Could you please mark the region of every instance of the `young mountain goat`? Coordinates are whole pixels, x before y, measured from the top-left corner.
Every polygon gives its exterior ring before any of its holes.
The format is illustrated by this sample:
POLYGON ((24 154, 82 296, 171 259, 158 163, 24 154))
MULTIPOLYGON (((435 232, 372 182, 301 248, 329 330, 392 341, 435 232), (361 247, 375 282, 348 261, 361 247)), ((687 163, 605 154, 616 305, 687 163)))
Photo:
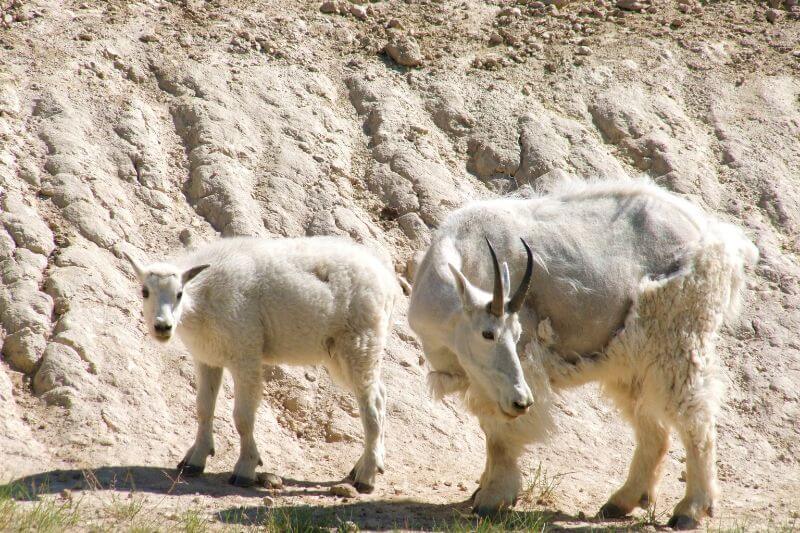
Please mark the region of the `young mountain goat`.
POLYGON ((256 410, 262 396, 262 364, 324 365, 334 380, 350 388, 356 394, 365 435, 365 450, 349 476, 358 491, 372 492, 376 474, 384 468, 384 446, 385 388, 381 381, 381 355, 390 329, 393 306, 401 288, 393 272, 366 248, 340 238, 316 237, 292 239, 231 238, 213 242, 168 263, 156 263, 145 266, 128 256, 142 287, 145 321, 152 336, 165 342, 176 332, 190 352, 196 364, 198 429, 196 439, 178 466, 186 475, 199 475, 204 469, 208 455, 213 455, 213 415, 224 366, 233 376, 235 400, 233 418, 240 437, 240 455, 229 483, 242 487, 254 484, 256 466, 262 464, 253 435, 256 410))
POLYGON ((654 499, 663 459, 668 449, 670 428, 675 426, 686 448, 686 492, 668 523, 676 529, 688 528, 713 511, 717 495, 715 464, 715 418, 721 397, 714 343, 724 316, 734 313, 744 278, 744 265, 756 262, 759 252, 737 227, 717 221, 688 202, 643 180, 571 185, 554 194, 531 199, 502 199, 475 203, 452 213, 436 234, 415 277, 408 318, 433 369, 428 378, 436 396, 459 392, 486 432, 487 463, 474 498, 474 511, 483 515, 514 504, 522 480, 517 461, 526 444, 541 437, 549 430, 546 391, 598 381, 634 428, 637 444, 627 480, 599 511, 603 517, 620 517, 654 499))

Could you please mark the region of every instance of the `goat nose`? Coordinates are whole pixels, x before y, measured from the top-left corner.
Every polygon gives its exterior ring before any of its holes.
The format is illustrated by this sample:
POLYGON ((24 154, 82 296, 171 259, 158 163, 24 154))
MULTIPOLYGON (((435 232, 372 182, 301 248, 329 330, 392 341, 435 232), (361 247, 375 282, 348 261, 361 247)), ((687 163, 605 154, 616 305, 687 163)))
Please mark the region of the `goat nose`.
POLYGON ((154 324, 154 328, 157 332, 164 333, 171 331, 172 327, 173 326, 164 322, 157 322, 154 324))
POLYGON ((523 402, 515 401, 511 404, 517 412, 523 413, 527 412, 532 405, 534 401, 527 399, 523 402))

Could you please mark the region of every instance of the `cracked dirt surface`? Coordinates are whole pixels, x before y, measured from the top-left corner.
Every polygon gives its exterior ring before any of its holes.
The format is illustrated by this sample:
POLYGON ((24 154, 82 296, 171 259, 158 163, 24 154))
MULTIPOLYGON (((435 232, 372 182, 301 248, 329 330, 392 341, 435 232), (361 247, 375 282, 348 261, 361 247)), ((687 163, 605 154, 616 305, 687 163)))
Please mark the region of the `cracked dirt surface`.
MULTIPOLYGON (((33 1, 0 2, 0 480, 50 481, 47 492, 86 491, 89 507, 134 488, 169 521, 175 510, 194 505, 213 518, 226 509, 242 509, 238 523, 246 523, 265 509, 311 505, 321 517, 342 516, 364 529, 436 529, 464 505, 483 467, 483 442, 476 423, 453 402, 435 403, 427 395, 421 353, 400 309, 386 355, 385 380, 389 388, 387 468, 374 494, 345 502, 328 494, 327 486, 341 479, 358 454, 361 432, 355 401, 317 369, 275 368, 268 377, 255 435, 269 470, 285 477, 285 487, 264 505, 265 492, 237 490, 224 484, 239 450, 231 420, 232 388, 227 377, 218 406, 217 451, 206 477, 175 484, 169 476, 195 434, 192 364, 179 342, 165 348, 148 341, 140 321, 138 287, 120 252, 136 247, 154 259, 219 235, 347 235, 388 254, 399 272, 412 276, 415 259, 447 212, 467 201, 534 187, 543 190, 569 175, 604 178, 645 175, 745 228, 761 251, 739 319, 723 330, 719 351, 727 369, 728 393, 719 429, 719 466, 723 498, 711 527, 746 524, 757 529, 791 522, 800 510, 800 74, 800 13, 794 2, 643 1, 624 11, 607 1, 546 2, 389 0, 369 3, 276 1, 33 1), (400 43, 389 55, 382 52, 388 41, 400 43)), ((631 433, 593 388, 568 392, 559 403, 560 434, 524 457, 531 483, 538 464, 560 482, 551 499, 518 504, 518 512, 552 511, 555 528, 601 525, 587 520, 623 480, 633 448, 631 433)), ((656 512, 667 514, 681 494, 682 448, 674 443, 656 512)), ((606 525, 638 528, 636 519, 606 525)))

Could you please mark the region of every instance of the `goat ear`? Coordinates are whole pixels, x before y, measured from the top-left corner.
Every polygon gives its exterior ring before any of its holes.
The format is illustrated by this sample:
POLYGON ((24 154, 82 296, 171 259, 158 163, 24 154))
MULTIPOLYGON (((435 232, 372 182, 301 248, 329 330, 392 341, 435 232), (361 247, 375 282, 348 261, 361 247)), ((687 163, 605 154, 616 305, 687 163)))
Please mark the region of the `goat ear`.
POLYGON ((462 305, 465 309, 473 307, 477 304, 474 295, 475 288, 472 285, 461 272, 461 271, 448 262, 448 265, 454 277, 462 305))
POLYGON ((182 286, 189 282, 204 270, 210 266, 209 264, 205 264, 193 267, 185 271, 182 275, 182 286))
POLYGON ((504 287, 504 298, 507 300, 509 297, 511 284, 510 283, 510 276, 508 264, 504 261, 502 264, 501 271, 504 287))
POLYGON ((134 258, 126 252, 123 251, 122 253, 131 265, 137 277, 141 281, 143 281, 145 276, 145 268, 134 258))

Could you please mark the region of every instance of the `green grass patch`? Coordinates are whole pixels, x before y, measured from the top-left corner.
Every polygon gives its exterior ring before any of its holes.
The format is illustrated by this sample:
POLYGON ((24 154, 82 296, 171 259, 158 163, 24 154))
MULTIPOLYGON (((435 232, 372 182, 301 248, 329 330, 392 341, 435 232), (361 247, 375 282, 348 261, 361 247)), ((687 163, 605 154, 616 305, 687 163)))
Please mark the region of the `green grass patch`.
POLYGON ((50 497, 38 498, 35 492, 19 484, 0 485, 0 531, 12 533, 19 532, 35 531, 45 533, 62 531, 78 525, 81 521, 80 506, 80 500, 74 501, 71 497, 60 500, 50 497))

